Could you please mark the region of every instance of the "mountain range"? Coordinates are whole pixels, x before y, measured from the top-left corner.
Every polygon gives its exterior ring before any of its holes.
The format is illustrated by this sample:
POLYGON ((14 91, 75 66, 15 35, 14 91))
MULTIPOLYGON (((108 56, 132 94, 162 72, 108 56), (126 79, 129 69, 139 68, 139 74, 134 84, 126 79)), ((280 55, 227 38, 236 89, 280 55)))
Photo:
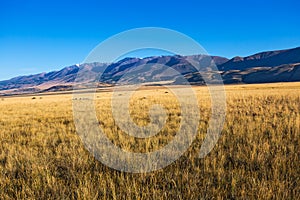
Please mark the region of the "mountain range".
POLYGON ((162 81, 167 81, 171 84, 180 84, 178 81, 180 76, 184 76, 190 84, 201 85, 205 84, 204 78, 205 74, 210 74, 219 73, 223 80, 224 84, 259 83, 284 82, 293 82, 300 81, 300 47, 291 49, 263 52, 245 57, 236 57, 229 59, 218 56, 207 56, 201 55, 183 56, 179 55, 169 56, 155 56, 144 58, 126 58, 114 63, 98 63, 100 62, 78 64, 66 67, 60 70, 32 75, 15 77, 9 80, 0 81, 0 95, 6 95, 30 93, 42 92, 71 90, 75 82, 78 71, 86 71, 96 76, 100 71, 102 75, 97 86, 104 87, 119 84, 130 84, 140 82, 158 83, 162 81), (196 60, 200 63, 208 60, 208 57, 215 65, 219 71, 212 68, 205 68, 205 73, 200 73, 188 60, 196 60), (174 69, 177 73, 171 72, 165 68, 174 69), (131 73, 131 76, 126 75, 131 73))

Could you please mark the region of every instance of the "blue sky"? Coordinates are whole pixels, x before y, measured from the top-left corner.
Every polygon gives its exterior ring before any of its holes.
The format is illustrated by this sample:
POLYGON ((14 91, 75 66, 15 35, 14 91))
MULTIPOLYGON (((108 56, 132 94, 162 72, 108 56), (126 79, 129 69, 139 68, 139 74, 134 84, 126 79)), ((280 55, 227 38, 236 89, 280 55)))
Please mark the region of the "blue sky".
POLYGON ((82 62, 91 50, 102 41, 111 36, 125 30, 140 27, 162 27, 176 30, 193 38, 203 46, 210 54, 224 56, 229 58, 237 55, 244 56, 258 52, 268 50, 290 48, 300 46, 300 4, 298 0, 273 1, 269 0, 261 1, 257 0, 247 1, 228 0, 224 1, 202 1, 198 0, 172 1, 155 0, 147 1, 88 1, 55 1, 38 1, 28 0, 24 1, 8 0, 1 0, 0 5, 0 80, 7 79, 18 75, 29 74, 59 69, 65 66, 82 62))

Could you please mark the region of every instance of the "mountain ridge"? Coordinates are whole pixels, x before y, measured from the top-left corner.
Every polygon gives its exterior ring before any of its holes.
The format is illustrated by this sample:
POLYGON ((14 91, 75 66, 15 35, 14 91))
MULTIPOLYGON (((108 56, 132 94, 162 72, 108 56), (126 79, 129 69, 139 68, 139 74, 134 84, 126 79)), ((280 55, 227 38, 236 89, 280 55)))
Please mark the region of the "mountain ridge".
POLYGON ((288 64, 299 63, 300 61, 300 46, 295 48, 282 50, 268 51, 257 53, 249 56, 243 57, 239 57, 237 56, 229 60, 229 61, 218 66, 220 70, 222 70, 226 71, 235 69, 239 70, 248 68, 253 67, 269 67, 278 66, 284 64, 288 64))
MULTIPOLYGON (((60 70, 40 73, 32 75, 14 77, 8 80, 0 81, 0 94, 4 95, 15 94, 67 90, 71 90, 79 70, 86 70, 95 75, 100 72, 104 73, 100 80, 99 86, 104 86, 113 85, 130 72, 134 72, 137 76, 133 77, 129 77, 125 80, 123 80, 124 84, 135 83, 141 81, 164 81, 170 77, 160 66, 166 66, 175 70, 182 75, 192 84, 201 85, 205 84, 202 75, 187 60, 192 59, 201 62, 209 57, 220 71, 214 73, 220 73, 225 84, 240 83, 258 83, 281 82, 300 81, 300 47, 282 50, 260 52, 249 56, 243 57, 236 56, 230 59, 218 56, 198 55, 184 56, 180 55, 168 56, 152 56, 145 58, 125 58, 113 63, 102 63, 98 62, 78 64, 65 67, 60 70), (148 66, 147 70, 137 70, 142 66, 148 66)), ((174 76, 171 80, 176 85, 178 76, 174 76)))

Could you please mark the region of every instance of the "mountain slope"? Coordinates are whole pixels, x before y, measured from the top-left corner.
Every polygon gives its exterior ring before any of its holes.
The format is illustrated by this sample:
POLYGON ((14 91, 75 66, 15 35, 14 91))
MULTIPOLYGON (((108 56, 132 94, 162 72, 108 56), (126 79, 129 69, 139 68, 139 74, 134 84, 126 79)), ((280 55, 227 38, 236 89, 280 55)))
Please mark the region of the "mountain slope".
POLYGON ((286 64, 278 66, 272 67, 258 67, 248 68, 244 70, 230 70, 223 73, 222 76, 223 80, 225 84, 236 83, 262 83, 283 82, 293 82, 300 81, 300 63, 296 63, 298 64, 286 64))
POLYGON ((228 61, 218 66, 220 70, 226 71, 231 70, 243 70, 247 68, 258 67, 272 67, 281 65, 286 64, 300 63, 300 47, 291 49, 275 51, 270 51, 259 53, 246 57, 235 57, 228 61))
MULTIPOLYGON (((33 75, 16 77, 9 80, 0 81, 0 94, 13 94, 67 90, 71 90, 79 70, 87 72, 95 78, 101 71, 103 76, 99 78, 99 86, 105 86, 115 84, 133 84, 143 82, 153 82, 168 81, 174 84, 183 84, 179 81, 179 77, 183 75, 192 84, 206 84, 202 75, 213 76, 213 73, 220 73, 225 84, 238 83, 258 83, 277 82, 300 81, 300 47, 297 48, 284 50, 264 52, 245 57, 235 57, 231 59, 215 56, 194 55, 190 56, 182 56, 178 55, 170 56, 154 56, 141 59, 139 58, 126 58, 115 63, 108 64, 106 63, 88 63, 66 67, 61 70, 33 75), (212 67, 205 68, 205 73, 201 75, 188 60, 195 60, 200 63, 203 62, 208 66, 212 65, 211 60, 212 59, 221 72, 213 72, 212 67)), ((86 80, 84 81, 92 81, 92 78, 86 80)))

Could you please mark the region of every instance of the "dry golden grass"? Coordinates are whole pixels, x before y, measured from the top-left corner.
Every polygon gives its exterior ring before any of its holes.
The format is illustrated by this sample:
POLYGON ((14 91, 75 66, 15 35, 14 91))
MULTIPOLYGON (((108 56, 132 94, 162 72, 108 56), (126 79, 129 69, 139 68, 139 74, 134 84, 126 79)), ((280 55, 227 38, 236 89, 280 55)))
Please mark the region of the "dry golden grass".
MULTIPOLYGON (((186 153, 178 160, 166 168, 152 173, 134 174, 120 172, 109 168, 93 158, 84 147, 75 130, 72 111, 72 95, 45 95, 45 96, 4 98, 0 102, 0 199, 202 199, 300 199, 300 147, 299 143, 300 123, 300 83, 249 85, 236 85, 226 86, 227 100, 227 115, 225 125, 217 144, 207 157, 203 159, 198 158, 199 149, 204 138, 210 113, 210 97, 205 87, 195 87, 199 100, 199 107, 201 114, 198 137, 186 153)), ((152 103, 159 103, 165 105, 169 116, 165 127, 157 136, 150 140, 137 139, 124 134, 114 123, 110 109, 110 102, 111 92, 96 93, 98 117, 100 126, 112 141, 126 150, 144 152, 152 151, 161 147, 171 140, 177 129, 180 122, 180 111, 177 103, 172 94, 165 89, 152 88, 147 90, 137 91, 131 101, 131 116, 137 124, 144 125, 150 121, 146 111, 152 103)))

